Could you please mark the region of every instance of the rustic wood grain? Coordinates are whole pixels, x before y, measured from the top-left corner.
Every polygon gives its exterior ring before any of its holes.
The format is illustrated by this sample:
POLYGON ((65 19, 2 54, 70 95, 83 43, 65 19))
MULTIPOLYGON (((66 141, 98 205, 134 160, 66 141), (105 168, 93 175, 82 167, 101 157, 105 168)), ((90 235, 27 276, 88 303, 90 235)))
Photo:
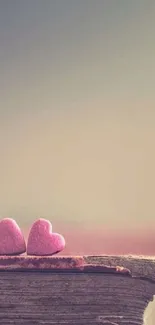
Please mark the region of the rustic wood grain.
POLYGON ((99 265, 101 264, 112 266, 120 265, 130 270, 133 276, 136 276, 149 279, 150 280, 155 281, 155 257, 151 256, 142 256, 144 255, 138 256, 133 255, 125 256, 126 255, 120 256, 103 256, 99 255, 101 256, 84 256, 85 263, 91 263, 99 265))
POLYGON ((0 257, 0 324, 35 325, 41 324, 92 325, 102 324, 107 325, 143 325, 143 313, 149 301, 151 301, 155 292, 155 281, 154 277, 155 269, 155 259, 147 257, 147 258, 115 256, 95 256, 73 257, 32 257, 26 256, 6 257, 0 257))

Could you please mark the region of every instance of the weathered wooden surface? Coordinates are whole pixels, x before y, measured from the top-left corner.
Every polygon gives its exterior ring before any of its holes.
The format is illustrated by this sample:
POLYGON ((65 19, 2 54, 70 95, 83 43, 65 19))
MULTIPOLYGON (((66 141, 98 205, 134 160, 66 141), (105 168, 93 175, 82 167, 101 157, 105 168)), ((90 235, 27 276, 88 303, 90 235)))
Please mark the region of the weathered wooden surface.
POLYGON ((155 283, 154 279, 155 267, 155 259, 147 258, 140 259, 136 257, 112 257, 108 256, 96 257, 87 257, 49 257, 41 257, 37 258, 29 257, 0 257, 0 324, 35 325, 41 324, 92 325, 102 324, 107 325, 143 325, 143 313, 149 301, 151 301, 155 292, 155 283), (130 273, 129 266, 132 271, 130 273), (137 259, 139 264, 137 265, 137 259))
POLYGON ((62 257, 58 256, 54 257, 46 256, 47 257, 25 256, 2 256, 0 259, 0 271, 42 271, 40 270, 54 272, 54 271, 59 272, 74 272, 78 273, 83 272, 89 273, 87 272, 108 273, 119 273, 127 275, 132 275, 129 269, 115 265, 116 266, 109 265, 105 265, 101 263, 87 263, 85 257, 62 257))
POLYGON ((91 263, 99 265, 102 264, 112 266, 120 265, 130 270, 133 276, 143 277, 148 279, 151 280, 155 281, 155 257, 149 256, 137 256, 131 255, 129 256, 84 256, 85 263, 91 263))

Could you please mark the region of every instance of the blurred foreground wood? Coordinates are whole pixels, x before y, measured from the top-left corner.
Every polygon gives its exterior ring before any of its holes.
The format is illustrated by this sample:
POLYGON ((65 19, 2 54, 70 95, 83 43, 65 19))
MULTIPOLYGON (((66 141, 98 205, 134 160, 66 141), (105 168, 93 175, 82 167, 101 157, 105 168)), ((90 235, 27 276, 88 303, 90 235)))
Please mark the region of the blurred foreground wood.
POLYGON ((40 257, 24 256, 8 257, 0 256, 0 324, 31 325, 45 324, 90 325, 100 324, 109 325, 143 325, 143 314, 145 309, 155 293, 155 259, 150 257, 118 256, 95 256, 73 257, 40 257))

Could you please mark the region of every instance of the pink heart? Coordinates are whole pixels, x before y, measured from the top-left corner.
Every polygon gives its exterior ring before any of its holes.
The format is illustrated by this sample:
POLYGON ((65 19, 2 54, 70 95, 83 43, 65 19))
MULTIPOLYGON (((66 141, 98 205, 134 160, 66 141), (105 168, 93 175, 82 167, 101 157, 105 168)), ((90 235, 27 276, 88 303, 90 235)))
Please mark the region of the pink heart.
POLYGON ((26 250, 26 246, 25 242, 24 237, 20 229, 15 220, 14 220, 10 218, 5 218, 0 221, 0 255, 16 255, 24 253, 26 250))
POLYGON ((27 250, 27 254, 30 255, 35 255, 39 256, 42 255, 52 255, 57 253, 63 250, 65 246, 65 239, 61 235, 56 233, 52 233, 52 226, 50 222, 50 221, 43 219, 37 219, 39 220, 35 221, 30 230, 29 237, 28 235, 27 250))

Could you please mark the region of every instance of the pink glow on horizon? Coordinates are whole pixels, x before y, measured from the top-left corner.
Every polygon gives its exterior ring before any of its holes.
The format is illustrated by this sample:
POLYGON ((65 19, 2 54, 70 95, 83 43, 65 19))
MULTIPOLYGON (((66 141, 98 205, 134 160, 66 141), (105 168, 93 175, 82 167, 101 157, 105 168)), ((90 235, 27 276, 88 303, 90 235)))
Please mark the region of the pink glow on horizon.
MULTIPOLYGON (((107 254, 112 254, 116 255, 127 254, 150 255, 155 255, 155 236, 148 232, 140 231, 136 233, 132 233, 132 231, 126 231, 122 232, 100 230, 84 229, 83 230, 75 227, 68 230, 64 227, 61 226, 61 230, 59 226, 55 231, 61 233, 64 237, 66 241, 66 247, 60 255, 69 255, 73 254, 78 255, 86 254, 84 255, 91 254, 98 255, 102 254, 106 255, 107 254)), ((28 235, 28 230, 25 229, 24 234, 27 241, 28 235)))

